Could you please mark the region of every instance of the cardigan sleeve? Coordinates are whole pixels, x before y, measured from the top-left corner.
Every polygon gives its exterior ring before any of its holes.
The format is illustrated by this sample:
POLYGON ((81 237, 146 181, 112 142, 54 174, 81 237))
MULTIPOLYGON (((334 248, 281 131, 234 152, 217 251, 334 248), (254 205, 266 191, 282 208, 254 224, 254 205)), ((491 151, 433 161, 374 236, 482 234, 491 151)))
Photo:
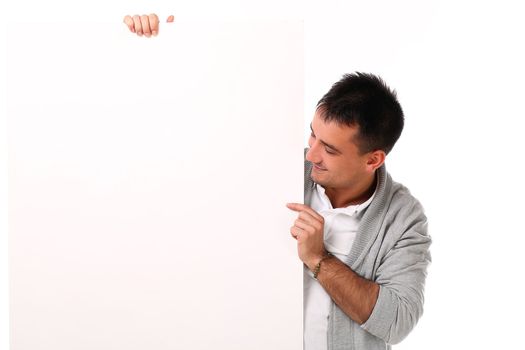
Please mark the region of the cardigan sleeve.
POLYGON ((397 237, 397 241, 381 260, 375 276, 374 281, 379 284, 379 294, 373 310, 368 320, 361 325, 363 329, 380 338, 389 344, 397 344, 407 336, 416 324, 423 312, 424 292, 424 286, 427 273, 427 268, 431 261, 429 249, 432 240, 427 233, 427 219, 419 202, 412 196, 412 201, 403 205, 390 225, 386 237, 397 237))

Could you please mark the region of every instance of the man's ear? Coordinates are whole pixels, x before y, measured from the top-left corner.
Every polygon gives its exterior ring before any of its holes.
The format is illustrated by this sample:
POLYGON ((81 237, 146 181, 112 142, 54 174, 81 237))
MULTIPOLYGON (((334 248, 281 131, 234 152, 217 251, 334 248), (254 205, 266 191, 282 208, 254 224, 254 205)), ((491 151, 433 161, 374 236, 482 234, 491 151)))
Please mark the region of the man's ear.
POLYGON ((380 150, 376 150, 372 152, 370 152, 370 153, 367 160, 367 168, 368 166, 371 173, 380 167, 381 167, 384 162, 386 158, 386 154, 384 151, 380 150))

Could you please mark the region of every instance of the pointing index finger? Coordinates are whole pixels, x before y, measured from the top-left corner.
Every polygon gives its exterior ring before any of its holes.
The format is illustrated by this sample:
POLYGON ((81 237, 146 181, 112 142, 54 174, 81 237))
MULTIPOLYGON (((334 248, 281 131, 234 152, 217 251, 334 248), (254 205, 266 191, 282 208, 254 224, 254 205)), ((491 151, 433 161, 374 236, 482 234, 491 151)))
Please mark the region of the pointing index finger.
POLYGON ((305 205, 301 203, 287 203, 286 206, 290 209, 296 211, 300 211, 305 205))
POLYGON ((315 218, 320 221, 324 221, 324 218, 314 210, 310 207, 307 205, 299 203, 287 203, 286 206, 290 209, 294 211, 298 211, 299 212, 304 211, 306 212, 315 218))

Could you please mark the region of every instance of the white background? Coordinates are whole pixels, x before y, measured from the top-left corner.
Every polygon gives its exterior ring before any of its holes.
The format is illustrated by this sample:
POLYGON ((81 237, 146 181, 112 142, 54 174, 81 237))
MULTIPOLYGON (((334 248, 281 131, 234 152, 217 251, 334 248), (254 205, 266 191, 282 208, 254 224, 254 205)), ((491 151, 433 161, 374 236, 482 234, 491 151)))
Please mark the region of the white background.
MULTIPOLYGON (((423 204, 426 210, 434 243, 432 247, 433 261, 427 282, 425 314, 413 332, 396 349, 489 348, 515 348, 521 345, 521 317, 525 310, 522 293, 524 231, 521 218, 521 199, 525 193, 523 185, 521 143, 524 126, 523 88, 525 55, 522 43, 525 26, 519 1, 383 1, 349 1, 278 1, 253 2, 241 1, 201 2, 115 2, 17 1, 4 13, 4 20, 31 20, 40 19, 121 21, 122 14, 155 11, 166 16, 172 13, 178 16, 268 16, 305 18, 305 114, 305 134, 315 103, 344 72, 367 71, 379 74, 397 91, 406 116, 406 127, 400 140, 387 160, 387 168, 395 180, 404 183, 423 204)), ((4 317, 1 338, 7 345, 6 311, 4 317)))

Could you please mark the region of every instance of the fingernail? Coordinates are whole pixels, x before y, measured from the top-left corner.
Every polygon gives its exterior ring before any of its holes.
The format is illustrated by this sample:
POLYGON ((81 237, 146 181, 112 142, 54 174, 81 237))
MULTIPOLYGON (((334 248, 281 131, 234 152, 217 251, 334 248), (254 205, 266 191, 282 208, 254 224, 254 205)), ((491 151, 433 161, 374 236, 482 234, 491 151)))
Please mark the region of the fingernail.
POLYGON ((157 31, 152 31, 152 34, 155 36, 157 36, 157 31))

